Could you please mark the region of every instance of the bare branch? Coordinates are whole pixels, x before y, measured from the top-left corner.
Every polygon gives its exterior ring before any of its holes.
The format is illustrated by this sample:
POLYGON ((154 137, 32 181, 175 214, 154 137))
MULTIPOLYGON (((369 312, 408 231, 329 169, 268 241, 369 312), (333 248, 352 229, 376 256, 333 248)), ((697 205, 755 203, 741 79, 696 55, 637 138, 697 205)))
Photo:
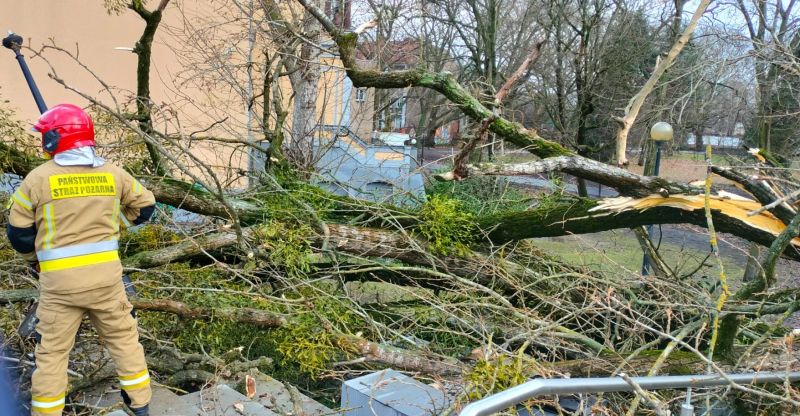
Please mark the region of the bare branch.
POLYGON ((624 111, 624 117, 616 119, 620 124, 616 138, 617 144, 616 157, 618 165, 627 165, 628 162, 626 156, 628 134, 637 117, 640 110, 647 96, 652 90, 664 72, 671 66, 673 62, 690 38, 700 19, 705 12, 711 0, 702 0, 689 23, 681 35, 672 47, 664 59, 660 61, 647 81, 635 96, 631 98, 624 111))

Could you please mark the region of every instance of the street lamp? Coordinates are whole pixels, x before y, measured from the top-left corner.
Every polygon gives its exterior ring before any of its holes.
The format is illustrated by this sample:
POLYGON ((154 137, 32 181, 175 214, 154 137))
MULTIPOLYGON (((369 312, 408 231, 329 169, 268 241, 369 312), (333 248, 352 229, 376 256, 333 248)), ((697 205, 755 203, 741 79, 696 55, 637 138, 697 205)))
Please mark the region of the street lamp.
POLYGON ((672 139, 673 135, 673 130, 671 124, 664 122, 658 122, 652 126, 650 133, 651 138, 657 143, 657 150, 654 173, 654 176, 659 177, 659 171, 661 155, 661 151, 663 143, 672 139))
MULTIPOLYGON (((654 176, 658 178, 660 165, 662 147, 663 143, 671 140, 673 136, 673 128, 669 123, 663 122, 657 122, 651 128, 650 133, 651 139, 655 141, 657 145, 657 151, 654 170, 654 176)), ((648 272, 650 260, 648 255, 646 252, 643 259, 642 272, 642 276, 646 276, 650 273, 648 272)), ((652 232, 652 224, 648 228, 648 239, 652 232)))

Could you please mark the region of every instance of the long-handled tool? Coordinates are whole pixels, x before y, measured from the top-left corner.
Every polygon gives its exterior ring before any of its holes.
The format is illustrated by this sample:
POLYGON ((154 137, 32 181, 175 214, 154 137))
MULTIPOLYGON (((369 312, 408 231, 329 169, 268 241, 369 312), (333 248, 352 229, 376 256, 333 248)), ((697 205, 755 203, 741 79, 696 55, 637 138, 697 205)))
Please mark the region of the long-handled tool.
MULTIPOLYGON (((15 54, 24 76, 36 103, 41 114, 47 111, 47 107, 23 56, 20 51, 23 41, 22 37, 8 30, 8 36, 2 39, 2 45, 6 48, 11 49, 15 54)), ((36 324, 39 322, 36 316, 36 312, 38 304, 38 299, 30 306, 28 311, 25 315, 18 330, 19 335, 24 338, 29 337, 35 333, 36 324)), ((37 335, 37 337, 37 343, 39 340, 37 335)))
POLYGON ((2 40, 2 45, 5 47, 14 51, 18 62, 36 103, 41 114, 47 111, 47 107, 36 84, 24 58, 20 51, 22 45, 23 39, 22 37, 8 30, 8 36, 2 40))
MULTIPOLYGON (((47 107, 23 56, 20 51, 23 41, 22 37, 8 30, 8 36, 2 39, 2 45, 7 48, 13 50, 28 85, 39 110, 42 114, 47 111, 47 107)), ((18 331, 19 335, 24 338, 29 337, 35 333, 39 342, 39 335, 34 331, 39 320, 36 316, 36 312, 38 305, 38 299, 32 305, 24 317, 18 331)), ((134 297, 136 293, 133 283, 127 275, 123 275, 122 279, 125 286, 125 290, 129 297, 134 297)), ((31 274, 38 278, 37 272, 32 268, 31 274)), ((131 310, 131 314, 135 319, 135 311, 131 310)))

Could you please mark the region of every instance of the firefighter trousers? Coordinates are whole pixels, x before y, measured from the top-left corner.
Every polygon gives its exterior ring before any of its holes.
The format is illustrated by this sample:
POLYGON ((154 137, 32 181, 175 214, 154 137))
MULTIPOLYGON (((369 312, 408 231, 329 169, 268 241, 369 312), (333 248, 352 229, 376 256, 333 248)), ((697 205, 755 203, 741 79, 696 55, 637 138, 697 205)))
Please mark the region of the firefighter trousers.
POLYGON ((115 364, 121 385, 130 399, 132 408, 138 408, 149 404, 151 397, 150 377, 146 366, 143 348, 138 341, 137 321, 131 316, 132 305, 128 301, 121 280, 119 284, 78 293, 63 294, 41 293, 37 313, 38 320, 37 330, 41 335, 41 341, 35 349, 36 368, 32 376, 32 416, 47 416, 62 415, 67 387, 67 370, 69 353, 74 345, 75 337, 84 316, 88 315, 115 364))

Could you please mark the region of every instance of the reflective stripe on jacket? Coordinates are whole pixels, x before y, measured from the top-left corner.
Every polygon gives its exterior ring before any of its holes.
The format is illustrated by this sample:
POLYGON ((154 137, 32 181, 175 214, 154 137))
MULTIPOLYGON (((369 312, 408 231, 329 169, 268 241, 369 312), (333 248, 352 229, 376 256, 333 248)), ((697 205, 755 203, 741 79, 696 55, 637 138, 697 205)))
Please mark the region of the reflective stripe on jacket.
POLYGON ((31 171, 10 200, 8 233, 11 244, 28 261, 39 261, 41 269, 40 280, 41 290, 57 293, 73 293, 119 283, 122 271, 117 250, 120 225, 139 224, 148 221, 154 210, 155 197, 129 174, 118 167, 108 164, 95 168, 87 166, 60 166, 52 160, 31 171))

